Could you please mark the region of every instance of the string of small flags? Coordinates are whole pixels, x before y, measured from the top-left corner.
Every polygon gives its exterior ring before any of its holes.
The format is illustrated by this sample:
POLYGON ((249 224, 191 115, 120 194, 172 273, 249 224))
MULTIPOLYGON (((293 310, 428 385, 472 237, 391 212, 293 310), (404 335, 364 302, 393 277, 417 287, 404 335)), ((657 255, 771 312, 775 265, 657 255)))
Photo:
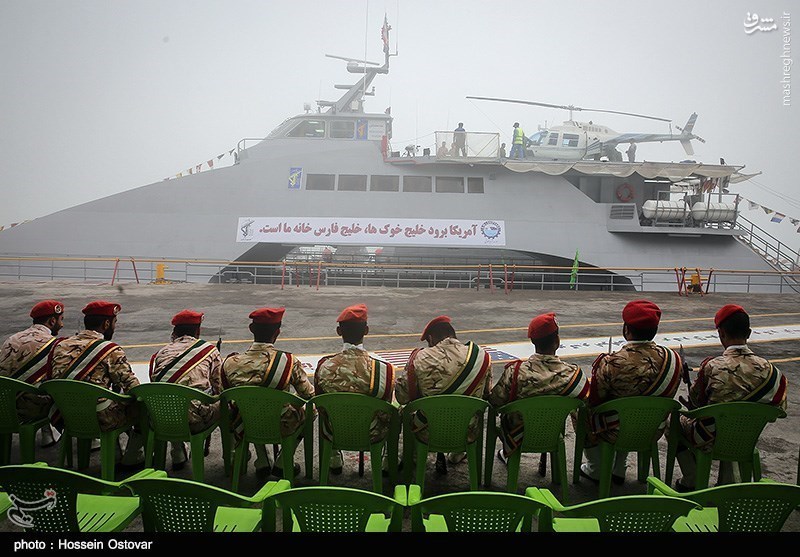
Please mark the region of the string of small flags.
POLYGON ((743 200, 747 202, 749 211, 757 210, 759 209, 763 210, 766 215, 771 216, 770 221, 772 223, 782 223, 787 217, 791 225, 796 228, 797 233, 800 233, 800 218, 791 217, 767 207, 742 197, 738 196, 740 201, 743 200))
POLYGON ((237 149, 234 148, 202 163, 196 165, 174 175, 164 178, 163 181, 180 178, 186 175, 190 175, 202 172, 205 166, 208 171, 214 168, 215 160, 218 161, 227 156, 232 156, 237 149))

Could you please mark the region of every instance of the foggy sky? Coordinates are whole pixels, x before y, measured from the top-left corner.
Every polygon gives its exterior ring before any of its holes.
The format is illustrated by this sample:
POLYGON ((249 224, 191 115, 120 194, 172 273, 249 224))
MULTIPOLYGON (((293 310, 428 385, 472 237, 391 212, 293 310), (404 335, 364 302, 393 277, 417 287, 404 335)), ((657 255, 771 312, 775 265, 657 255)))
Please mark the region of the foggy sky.
MULTIPOLYGON (((369 113, 392 108, 395 151, 410 143, 432 146, 434 130, 451 130, 462 120, 468 131, 497 131, 510 147, 511 124, 518 120, 529 136, 539 125, 560 123, 569 116, 562 110, 466 100, 466 95, 503 97, 640 113, 669 118, 682 127, 691 112, 700 114, 694 131, 708 143, 693 142, 696 154, 689 158, 677 142, 638 145, 637 160, 720 162, 747 165, 743 172, 764 174, 731 189, 754 201, 800 220, 797 161, 800 96, 800 70, 792 70, 793 106, 782 106, 782 14, 788 11, 800 29, 800 13, 789 0, 776 1, 562 2, 518 2, 391 0, 266 2, 258 0, 130 0, 5 0, 0 21, 0 151, 4 154, 0 172, 0 226, 37 217, 93 199, 162 180, 235 148, 239 139, 263 137, 286 118, 303 112, 303 104, 342 95, 332 85, 355 81, 343 62, 324 57, 324 53, 360 58, 366 53, 369 60, 382 62, 380 30, 385 12, 392 26, 391 74, 375 78, 376 94, 365 102, 369 113), (779 22, 778 31, 745 34, 744 19, 749 11, 779 22)), ((575 119, 605 124, 619 132, 669 132, 665 123, 614 115, 582 113, 575 119)), ((800 236, 787 220, 774 225, 762 211, 748 211, 745 203, 742 214, 799 250, 800 236)), ((800 32, 791 35, 791 59, 800 59, 800 32)))

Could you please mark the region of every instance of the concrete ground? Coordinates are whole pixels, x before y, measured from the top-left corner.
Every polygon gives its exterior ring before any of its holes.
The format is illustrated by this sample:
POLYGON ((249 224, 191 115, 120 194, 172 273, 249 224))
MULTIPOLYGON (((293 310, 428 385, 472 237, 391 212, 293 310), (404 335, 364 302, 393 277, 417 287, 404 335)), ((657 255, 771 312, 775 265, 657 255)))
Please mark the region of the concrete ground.
MULTIPOLYGON (((630 300, 647 297, 662 308, 661 332, 681 332, 713 329, 713 314, 725 303, 737 303, 748 309, 753 326, 800 325, 800 295, 716 294, 687 298, 671 293, 641 293, 546 291, 455 290, 324 287, 318 291, 306 286, 280 290, 278 286, 174 284, 170 285, 126 284, 118 286, 47 282, 0 284, 0 337, 4 338, 30 325, 29 310, 39 299, 56 298, 66 303, 66 325, 60 335, 70 335, 82 328, 81 307, 95 298, 119 302, 122 306, 114 341, 122 345, 131 362, 144 362, 161 346, 169 341, 172 315, 185 307, 205 312, 203 336, 212 342, 223 336, 222 354, 245 350, 250 340, 248 313, 259 306, 287 307, 278 347, 299 354, 337 353, 341 344, 335 332, 337 314, 347 305, 363 302, 369 307, 370 335, 364 340, 367 350, 414 348, 420 346, 419 333, 430 318, 440 314, 450 315, 461 339, 484 344, 524 341, 527 324, 535 314, 554 310, 558 315, 562 339, 620 335, 622 306, 630 300)), ((764 476, 782 482, 797 482, 800 428, 800 343, 796 340, 753 342, 752 349, 777 364, 789 381, 788 417, 766 427, 759 442, 764 476)), ((467 462, 451 466, 446 477, 435 474, 431 455, 426 478, 426 495, 464 490, 468 487, 467 462)), ((523 455, 518 492, 529 486, 549 488, 560 498, 559 486, 551 483, 550 473, 544 478, 537 474, 538 455, 523 455)), ((344 474, 331 477, 331 484, 371 489, 369 461, 363 478, 357 475, 357 453, 345 453, 344 474)), ((229 489, 231 480, 224 475, 218 433, 214 433, 210 454, 206 459, 206 482, 229 489)), ((635 480, 635 460, 630 457, 626 484, 612 487, 612 494, 644 494, 646 487, 635 480)), ((584 480, 569 486, 570 503, 587 501, 597 497, 596 486, 584 480)), ((721 353, 721 347, 685 347, 689 363, 696 367, 705 357, 721 353)), ((260 486, 251 466, 239 485, 242 493, 253 494, 260 486)), ((495 459, 492 490, 504 490, 506 478, 504 465, 495 459)), ((55 465, 57 448, 39 449, 37 458, 55 465)), ((800 532, 800 514, 795 511, 783 530, 800 532)), ((316 466, 311 480, 299 475, 298 486, 318 485, 316 466)), ((88 474, 99 475, 99 453, 94 453, 88 474)), ((595 356, 571 358, 588 371, 595 356)), ((566 443, 569 459, 573 451, 574 436, 568 426, 566 443)), ((171 476, 191 478, 190 466, 173 473, 167 466, 171 476)), ((495 382, 502 371, 502 364, 493 365, 495 382)), ((14 531, 7 520, 0 524, 0 531, 14 531)), ((141 531, 139 520, 130 525, 129 531, 141 531)), ((296 462, 303 462, 302 446, 296 456, 296 462)), ((661 440, 662 470, 666 447, 661 440)), ((16 461, 18 453, 15 439, 12 460, 16 461)), ((683 384, 678 394, 687 395, 683 384)), ((403 529, 409 529, 408 516, 403 529)), ((386 494, 391 492, 385 479, 386 494)), ((676 465, 675 477, 681 477, 676 465)))

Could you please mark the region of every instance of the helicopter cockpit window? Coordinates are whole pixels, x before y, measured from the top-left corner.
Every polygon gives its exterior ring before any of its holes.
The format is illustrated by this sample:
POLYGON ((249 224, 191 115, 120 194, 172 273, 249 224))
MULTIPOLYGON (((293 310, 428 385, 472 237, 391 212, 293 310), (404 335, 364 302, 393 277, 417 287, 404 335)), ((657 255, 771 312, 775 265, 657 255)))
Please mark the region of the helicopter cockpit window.
POLYGON ((562 145, 564 147, 577 147, 579 142, 579 135, 575 134, 567 134, 563 134, 562 145))
POLYGON ((324 138, 325 134, 325 122, 320 120, 303 120, 286 135, 289 137, 324 138))
POLYGON ((355 126, 353 121, 332 121, 330 124, 330 137, 333 138, 352 139, 354 136, 354 132, 355 126))
POLYGON ((531 141, 532 145, 536 146, 541 145, 543 141, 547 136, 547 131, 539 131, 530 136, 529 139, 531 141))
POLYGON ((548 145, 555 146, 558 144, 558 138, 559 134, 557 133, 550 133, 549 139, 548 141, 548 145))

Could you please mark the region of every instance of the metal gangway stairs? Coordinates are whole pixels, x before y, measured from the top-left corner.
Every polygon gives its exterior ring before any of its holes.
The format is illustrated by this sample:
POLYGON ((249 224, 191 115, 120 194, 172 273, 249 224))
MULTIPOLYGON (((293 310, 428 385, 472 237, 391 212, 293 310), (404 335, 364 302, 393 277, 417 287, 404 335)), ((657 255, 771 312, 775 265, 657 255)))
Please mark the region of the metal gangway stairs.
POLYGON ((775 270, 781 272, 782 280, 795 291, 800 293, 800 254, 751 221, 739 214, 734 227, 742 233, 734 237, 760 256, 775 270))

